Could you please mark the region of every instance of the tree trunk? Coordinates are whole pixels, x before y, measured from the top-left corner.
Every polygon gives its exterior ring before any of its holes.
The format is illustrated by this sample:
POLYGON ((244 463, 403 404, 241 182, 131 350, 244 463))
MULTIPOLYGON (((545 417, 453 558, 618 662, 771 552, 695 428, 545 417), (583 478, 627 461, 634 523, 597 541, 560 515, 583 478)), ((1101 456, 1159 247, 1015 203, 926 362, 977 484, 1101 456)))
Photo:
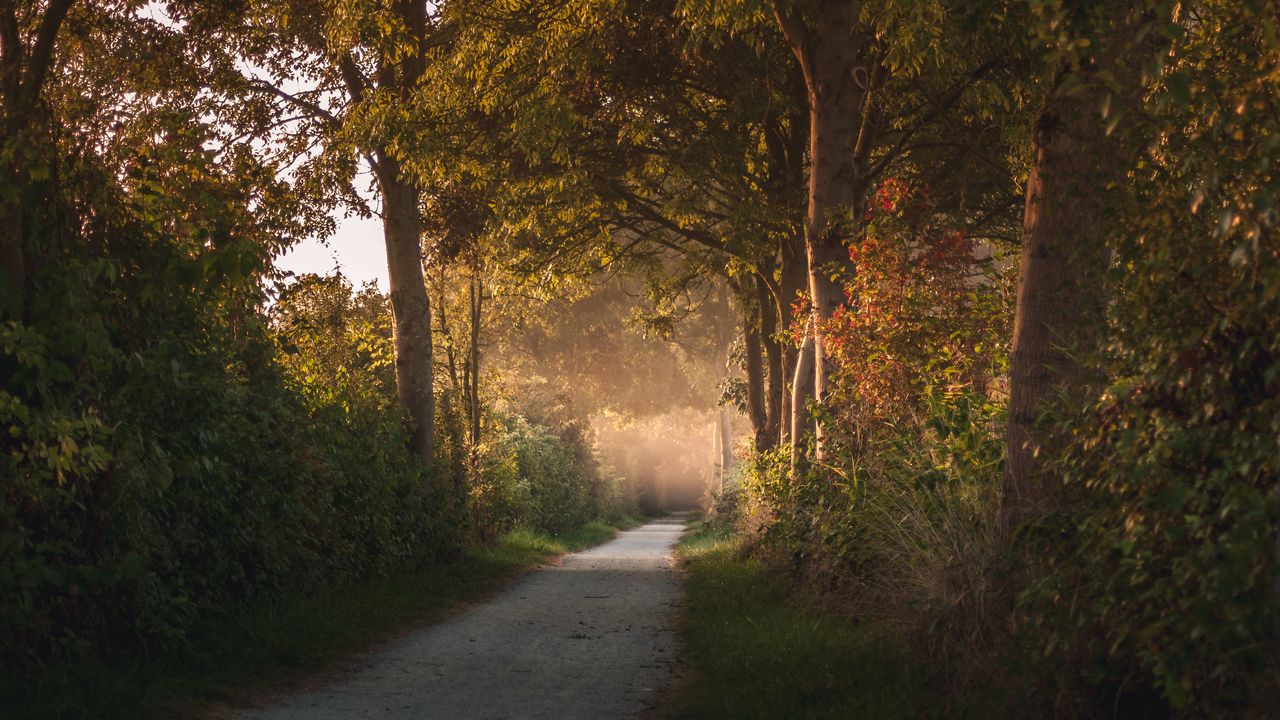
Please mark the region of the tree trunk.
POLYGON ((792 423, 791 383, 799 350, 791 344, 778 338, 789 334, 792 321, 792 306, 807 285, 807 261, 804 239, 804 213, 807 203, 800 190, 806 186, 805 161, 809 127, 805 84, 802 69, 796 66, 788 83, 791 92, 798 101, 795 108, 782 107, 778 113, 770 113, 765 122, 763 136, 769 156, 767 189, 771 206, 779 209, 790 230, 782 234, 773 262, 774 267, 757 280, 763 337, 769 357, 769 421, 774 447, 789 442, 792 423), (778 282, 771 282, 775 268, 778 274, 778 282))
POLYGON ((744 329, 744 346, 747 383, 747 404, 748 416, 752 426, 755 445, 757 451, 765 449, 770 446, 765 381, 765 369, 762 361, 763 345, 758 325, 759 315, 768 314, 767 309, 762 314, 749 305, 750 309, 746 314, 744 329))
MULTIPOLYGON (((782 246, 780 257, 780 296, 777 300, 778 322, 782 331, 787 334, 796 320, 792 312, 792 306, 805 291, 808 275, 803 236, 798 233, 782 246)), ((803 425, 801 415, 807 412, 803 403, 797 406, 794 400, 796 371, 802 357, 802 350, 789 342, 782 347, 782 378, 785 386, 781 389, 780 435, 785 435, 785 440, 795 453, 797 443, 803 443, 803 438, 795 436, 794 429, 803 425)), ((803 395, 805 399, 812 396, 812 378, 808 378, 803 395)), ((811 375, 813 371, 810 363, 807 372, 811 375)))
MULTIPOLYGON (((719 405, 713 422, 714 486, 722 491, 726 472, 729 464, 725 459, 731 457, 731 443, 726 442, 724 431, 725 416, 727 411, 725 407, 719 405)), ((728 376, 729 362, 737 329, 733 326, 727 327, 717 322, 714 334, 714 360, 716 369, 715 380, 716 387, 721 387, 728 376)), ((723 306, 729 305, 725 285, 721 283, 718 287, 719 304, 723 306)))
POLYGON ((720 488, 722 496, 726 488, 726 483, 728 475, 733 466, 733 423, 732 410, 728 407, 721 407, 718 419, 717 427, 720 437, 718 445, 721 455, 719 463, 721 470, 721 484, 720 488))
POLYGON ((445 344, 446 360, 453 393, 461 398, 465 393, 463 383, 460 379, 455 350, 455 341, 448 323, 446 312, 446 306, 444 290, 446 283, 444 268, 441 266, 439 283, 436 288, 440 301, 436 305, 437 315, 439 326, 439 333, 445 344))
MULTIPOLYGON (((813 307, 813 394, 819 402, 826 396, 827 366, 822 340, 822 327, 844 300, 840 276, 849 265, 848 242, 855 224, 860 221, 865 180, 858 165, 866 150, 858 147, 857 127, 866 83, 870 82, 863 67, 863 89, 855 79, 861 42, 856 30, 858 4, 850 0, 819 0, 816 22, 808 29, 796 15, 778 15, 780 25, 801 66, 807 90, 810 126, 810 161, 808 209, 805 238, 808 267, 808 284, 813 307)), ((817 453, 821 456, 824 432, 820 422, 815 428, 817 453)))
POLYGON ((1080 355, 1091 348, 1104 320, 1103 276, 1106 269, 1104 194, 1112 165, 1099 111, 1103 96, 1093 87, 1063 93, 1061 74, 1037 119, 1034 136, 1034 163, 1027 186, 1010 370, 1010 393, 1001 521, 1010 530, 1033 507, 1045 499, 1047 485, 1039 478, 1041 462, 1050 450, 1048 439, 1036 430, 1036 418, 1060 389, 1077 399, 1089 391, 1095 380, 1080 363, 1080 355))
POLYGON ((712 426, 712 474, 711 487, 717 496, 723 491, 723 474, 722 453, 720 445, 722 440, 718 414, 712 426))
POLYGON ((483 287, 477 273, 473 278, 470 288, 470 367, 469 408, 470 430, 470 441, 473 448, 479 445, 481 432, 481 425, 479 391, 480 358, 479 345, 479 338, 481 327, 483 296, 483 287))
MULTIPOLYGON (((421 223, 416 188, 401 176, 398 161, 381 151, 377 157, 377 174, 383 198, 383 224, 394 326, 395 363, 398 397, 410 420, 410 450, 424 463, 431 463, 434 453, 434 425, 435 405, 433 382, 432 338, 430 326, 430 306, 425 286, 420 245, 421 223)), ((430 490, 425 480, 422 492, 430 490)))
POLYGON ((435 304, 438 326, 437 333, 444 343, 447 367, 450 383, 450 392, 443 393, 436 400, 442 404, 440 415, 445 423, 444 431, 451 440, 449 462, 457 464, 465 463, 467 459, 463 453, 463 430, 460 421, 462 411, 458 408, 465 395, 465 387, 459 373, 455 350, 455 343, 448 321, 443 289, 446 283, 445 269, 442 265, 439 269, 439 277, 432 290, 438 293, 440 300, 435 304))
POLYGON ((75 0, 52 0, 43 6, 20 7, 11 1, 0 4, 0 116, 4 134, 2 152, 8 156, 0 170, 0 182, 8 183, 17 190, 15 198, 0 201, 0 319, 8 317, 26 323, 28 286, 33 272, 27 257, 27 201, 41 207, 48 198, 27 198, 29 185, 21 146, 32 141, 31 135, 39 128, 48 128, 41 97, 50 71, 55 65, 56 46, 61 28, 75 0), (35 29, 24 38, 23 33, 28 27, 35 29))
POLYGON ((808 430, 812 428, 808 403, 813 398, 815 374, 813 367, 815 360, 813 331, 810 326, 798 354, 794 377, 792 384, 791 402, 792 406, 790 435, 791 451, 791 469, 793 476, 798 473, 808 430))
MULTIPOLYGON (((9 318, 20 321, 25 321, 27 274, 25 259, 25 247, 26 243, 22 201, 3 200, 0 209, 0 225, 3 229, 3 236, 0 240, 0 319, 9 318)), ((3 171, 3 181, 17 188, 20 197, 25 189, 21 171, 16 162, 7 162, 3 171)))
POLYGON ((757 310, 760 326, 760 340, 763 345, 765 360, 764 372, 767 383, 763 412, 763 436, 757 433, 756 445, 757 451, 777 448, 781 435, 781 414, 786 383, 783 374, 783 349, 777 337, 778 321, 777 302, 762 279, 756 278, 757 310))
MULTIPOLYGON (((815 315, 813 358, 814 380, 813 397, 821 403, 827 393, 827 362, 821 328, 844 301, 843 285, 835 278, 849 263, 847 240, 850 224, 861 217, 857 206, 862 198, 853 162, 854 141, 853 128, 860 98, 853 80, 856 50, 850 40, 853 16, 851 11, 835 12, 832 23, 819 25, 813 37, 814 74, 810 84, 811 121, 810 129, 811 145, 810 194, 806 233, 810 291, 815 315)), ((824 443, 824 430, 820 422, 815 425, 816 451, 821 457, 824 443)))

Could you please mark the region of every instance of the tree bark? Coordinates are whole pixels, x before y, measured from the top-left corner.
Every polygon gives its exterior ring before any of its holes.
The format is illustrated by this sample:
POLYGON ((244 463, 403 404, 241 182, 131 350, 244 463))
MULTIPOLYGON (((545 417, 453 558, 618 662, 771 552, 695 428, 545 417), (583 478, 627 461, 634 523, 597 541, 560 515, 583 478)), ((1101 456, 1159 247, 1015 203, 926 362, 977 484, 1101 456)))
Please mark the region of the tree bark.
POLYGON ((463 383, 460 379, 455 350, 455 341, 447 320, 445 296, 443 289, 446 285, 447 280, 443 266, 439 268, 439 280, 436 289, 440 301, 436 303, 437 318, 439 325, 439 333, 445 344, 446 360, 453 393, 459 397, 463 396, 465 392, 463 383))
MULTIPOLYGON (((798 233, 782 246, 780 256, 780 284, 777 302, 778 322, 783 332, 788 332, 797 319, 792 314, 793 305, 806 290, 808 273, 802 233, 798 233)), ((797 405, 794 400, 796 371, 803 353, 801 349, 788 342, 782 349, 782 376, 785 386, 781 391, 780 433, 785 436, 785 440, 794 452, 798 443, 803 443, 803 437, 798 437, 794 432, 795 428, 803 426, 804 419, 800 416, 808 412, 803 403, 797 405)), ((803 395, 806 400, 812 396, 812 379, 808 378, 803 395)), ((806 371, 812 375, 811 363, 806 371)))
MULTIPOLYGON (((421 228, 417 189, 401 176, 399 163, 384 151, 377 154, 377 175, 383 199, 383 225, 388 264, 390 299, 394 321, 395 364, 398 397, 410 420, 410 451, 428 465, 433 460, 435 408, 430 305, 425 286, 420 242, 421 228)), ((423 493, 429 492, 428 481, 424 480, 423 493)))
POLYGON ((1033 136, 1034 161, 1027 188, 1009 380, 1010 392, 1001 511, 1002 528, 1007 534, 1035 511, 1051 508, 1055 499, 1044 461, 1062 449, 1058 441, 1038 427, 1037 419, 1061 397, 1067 409, 1088 400, 1102 386, 1100 371, 1088 365, 1088 353, 1098 350, 1105 335, 1108 210, 1108 188, 1124 179, 1123 157, 1130 156, 1124 131, 1108 132, 1103 112, 1124 113, 1142 102, 1144 63, 1166 51, 1163 32, 1144 32, 1153 23, 1170 22, 1171 6, 1157 7, 1131 0, 1108 4, 1104 25, 1093 28, 1092 54, 1060 70, 1037 118, 1033 136))
POLYGON ((723 476, 722 453, 720 446, 722 439, 719 422, 719 415, 717 415, 712 427, 712 480, 711 485, 717 495, 721 494, 723 490, 723 476))
MULTIPOLYGON (((849 267, 848 244, 853 228, 860 222, 865 182, 860 165, 865 163, 867 142, 859 143, 859 135, 866 135, 869 129, 858 122, 870 78, 863 67, 861 88, 856 79, 862 42, 856 27, 858 3, 851 0, 819 0, 814 24, 807 28, 796 14, 777 13, 779 24, 801 66, 807 91, 810 126, 809 196, 805 235, 809 289, 813 307, 813 397, 820 402, 826 394, 828 369, 822 339, 822 327, 845 300, 839 276, 849 267)), ((822 455, 824 430, 819 422, 815 427, 817 452, 822 455)))
POLYGON ((791 458, 791 469, 793 476, 797 474, 800 468, 807 431, 812 428, 811 417, 808 406, 810 401, 814 396, 814 387, 815 373, 813 368, 815 359, 813 331, 811 326, 807 331, 802 345, 798 352, 794 377, 792 384, 791 401, 792 407, 790 436, 791 458))
POLYGON ((1103 96, 1092 82, 1071 92, 1063 92, 1064 74, 1060 76, 1037 118, 1034 136, 1034 163, 1027 186, 1010 370, 1010 392, 1001 520, 1008 531, 1045 497, 1046 485, 1040 477, 1044 457, 1050 450, 1049 439, 1036 429, 1036 419, 1059 390, 1080 399, 1096 382, 1080 361, 1081 354, 1089 351, 1102 327, 1105 306, 1103 279, 1106 268, 1104 193, 1113 168, 1100 110, 1103 96))
POLYGON ((759 316, 768 312, 761 313, 749 305, 744 324, 744 346, 747 383, 747 409, 757 451, 765 449, 769 446, 769 434, 765 379, 765 370, 762 358, 764 351, 759 324, 759 316))
POLYGON ((481 327, 483 296, 483 287, 477 273, 473 277, 470 289, 470 361, 469 413, 470 427, 470 442, 473 448, 479 445, 481 434, 481 425, 479 391, 480 356, 479 341, 481 327))
POLYGON ((721 407, 718 417, 717 427, 720 437, 718 445, 721 455, 720 461, 721 475, 721 495, 725 491, 728 474, 733 466, 733 421, 732 410, 728 407, 721 407))
POLYGON ((783 399, 786 383, 783 374, 783 348, 777 337, 779 314, 776 300, 763 280, 756 278, 757 313, 760 327, 760 338, 765 354, 765 377, 763 417, 763 434, 757 433, 756 446, 757 451, 776 448, 780 440, 783 399))

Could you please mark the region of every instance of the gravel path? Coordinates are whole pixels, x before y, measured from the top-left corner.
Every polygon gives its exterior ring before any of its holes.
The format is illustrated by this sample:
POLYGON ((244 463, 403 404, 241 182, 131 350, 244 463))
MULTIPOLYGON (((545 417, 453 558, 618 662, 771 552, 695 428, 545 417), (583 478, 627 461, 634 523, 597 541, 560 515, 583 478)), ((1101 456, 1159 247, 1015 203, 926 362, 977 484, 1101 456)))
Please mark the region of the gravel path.
POLYGON ((631 717, 653 707, 676 655, 674 615, 681 591, 670 553, 683 528, 683 520, 669 517, 619 534, 615 540, 590 550, 565 556, 562 563, 531 571, 495 597, 447 621, 410 634, 362 660, 351 675, 318 690, 295 695, 275 705, 243 713, 242 720, 318 720, 360 718, 428 719, 433 718, 510 718, 603 719, 631 717))

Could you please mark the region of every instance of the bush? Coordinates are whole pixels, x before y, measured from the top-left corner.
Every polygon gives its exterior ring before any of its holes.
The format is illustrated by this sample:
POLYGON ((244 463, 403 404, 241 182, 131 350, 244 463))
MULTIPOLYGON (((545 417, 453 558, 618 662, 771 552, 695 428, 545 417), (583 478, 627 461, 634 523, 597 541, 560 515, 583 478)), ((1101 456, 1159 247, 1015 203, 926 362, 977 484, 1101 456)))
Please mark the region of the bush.
POLYGON ((483 536, 491 537, 519 525, 551 534, 561 533, 595 519, 616 520, 634 512, 634 500, 620 479, 604 473, 592 447, 576 423, 571 423, 558 434, 548 427, 533 423, 520 416, 497 416, 488 432, 492 438, 484 443, 471 487, 471 512, 483 536))
POLYGON ((1096 401, 1061 419, 1057 431, 1072 445, 1054 467, 1074 499, 1064 517, 1051 518, 1056 534, 1033 549, 1047 560, 1042 575, 1024 599, 1025 621, 1046 662, 1083 669, 1079 676, 1109 707, 1121 701, 1130 712, 1175 712, 1194 717, 1266 717, 1280 704, 1280 676, 1276 673, 1280 596, 1276 591, 1280 504, 1280 254, 1275 243, 1280 130, 1277 80, 1268 63, 1225 59, 1274 57, 1278 49, 1274 33, 1259 31, 1259 23, 1275 23, 1268 11, 1249 3, 1209 3, 1179 41, 1178 58, 1148 99, 1142 120, 1147 144, 1117 199, 1109 341, 1096 366, 1110 385, 1096 401))
POLYGON ((1012 588, 1007 583, 997 515, 1005 428, 1003 377, 1012 307, 1011 279, 964 234, 953 230, 922 189, 891 179, 876 194, 867 237, 849 251, 858 271, 846 283, 847 304, 820 330, 832 363, 827 398, 816 410, 828 429, 822 462, 802 462, 794 473, 787 450, 759 455, 745 483, 747 524, 761 527, 764 552, 789 565, 793 572, 852 608, 906 638, 930 661, 945 663, 956 686, 998 685, 1005 672, 998 658, 1012 588))
MULTIPOLYGON (((162 195, 138 178, 139 190, 127 200, 91 166, 64 173, 78 207, 93 206, 92 220, 57 229, 60 240, 32 281, 29 320, 0 325, 0 494, 0 663, 35 676, 52 663, 129 651, 179 647, 194 628, 239 603, 274 593, 295 592, 403 569, 457 553, 460 538, 446 498, 423 499, 418 492, 424 471, 405 451, 405 434, 389 379, 389 326, 345 288, 309 280, 281 298, 274 317, 328 323, 303 333, 299 323, 274 334, 261 310, 261 287, 273 245, 255 242, 253 219, 224 194, 185 202, 180 195, 162 195), (303 295, 332 302, 326 315, 302 307, 303 295), (171 218, 177 216, 191 235, 175 234, 171 218)), ((216 185, 209 167, 191 174, 216 185)), ((68 206, 50 217, 78 218, 68 206)))

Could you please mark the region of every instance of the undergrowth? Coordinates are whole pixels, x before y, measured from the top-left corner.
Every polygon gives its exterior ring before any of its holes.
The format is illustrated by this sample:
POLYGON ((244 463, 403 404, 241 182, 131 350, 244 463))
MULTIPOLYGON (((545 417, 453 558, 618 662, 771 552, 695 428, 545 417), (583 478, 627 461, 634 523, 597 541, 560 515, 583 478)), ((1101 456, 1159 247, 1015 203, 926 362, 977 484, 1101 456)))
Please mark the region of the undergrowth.
POLYGON ((723 530, 698 524, 682 542, 677 553, 687 568, 687 596, 682 628, 687 673, 684 686, 676 693, 665 715, 671 718, 841 718, 907 718, 927 715, 928 671, 912 662, 902 643, 883 625, 855 621, 806 604, 796 584, 774 574, 765 564, 743 552, 743 540, 723 530))

